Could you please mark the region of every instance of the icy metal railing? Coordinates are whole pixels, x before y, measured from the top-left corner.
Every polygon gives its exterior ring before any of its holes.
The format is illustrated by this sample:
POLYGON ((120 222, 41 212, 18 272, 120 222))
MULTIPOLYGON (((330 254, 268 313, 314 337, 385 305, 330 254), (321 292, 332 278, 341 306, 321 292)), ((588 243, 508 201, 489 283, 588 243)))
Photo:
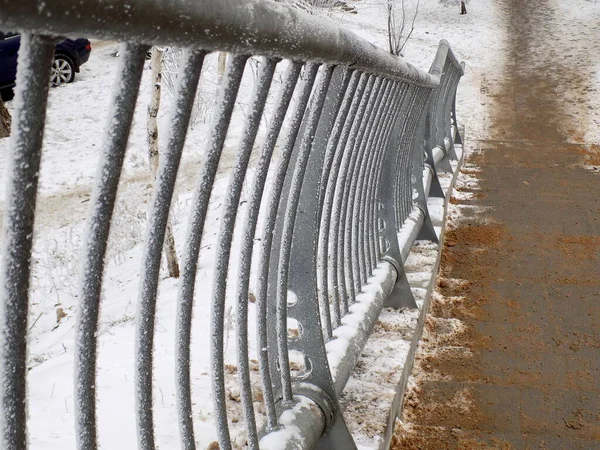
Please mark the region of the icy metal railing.
POLYGON ((176 359, 177 400, 182 448, 195 449, 190 358, 194 289, 209 201, 248 57, 259 56, 259 69, 221 216, 213 274, 211 338, 213 399, 220 449, 232 449, 226 403, 224 355, 224 307, 227 290, 235 292, 237 324, 247 324, 251 276, 256 275, 256 334, 264 420, 259 422, 253 402, 247 326, 237 328, 238 372, 248 447, 311 448, 354 449, 338 400, 384 304, 395 307, 415 306, 402 267, 415 238, 437 239, 427 212, 427 195, 442 195, 435 169, 448 170, 454 143, 459 141, 453 102, 463 69, 444 41, 428 74, 378 49, 346 31, 272 1, 178 1, 66 0, 45 2, 0 0, 0 28, 23 32, 11 143, 11 174, 5 202, 4 239, 0 301, 0 448, 27 449, 27 342, 30 268, 35 207, 51 61, 55 40, 47 36, 82 35, 126 41, 124 45, 91 207, 81 276, 76 338, 75 391, 77 447, 86 450, 98 448, 96 405, 97 332, 106 249, 122 166, 146 55, 151 44, 186 47, 180 69, 166 152, 162 154, 149 216, 136 319, 136 403, 139 449, 155 449, 153 401, 153 345, 161 250, 194 98, 206 54, 215 50, 231 52, 210 128, 210 137, 194 198, 179 284, 176 359), (240 197, 275 70, 283 63, 286 69, 252 176, 253 181, 238 251, 231 253, 240 197), (228 281, 228 269, 233 257, 239 261, 239 278, 233 287, 228 281), (303 354, 301 367, 290 363, 290 351, 303 354), (254 240, 261 239, 256 255, 254 240))

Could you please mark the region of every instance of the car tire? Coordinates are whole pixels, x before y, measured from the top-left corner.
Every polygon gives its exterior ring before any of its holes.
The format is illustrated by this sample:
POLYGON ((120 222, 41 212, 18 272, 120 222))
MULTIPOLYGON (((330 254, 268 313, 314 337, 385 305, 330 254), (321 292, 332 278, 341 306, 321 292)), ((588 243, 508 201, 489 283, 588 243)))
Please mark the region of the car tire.
POLYGON ((65 55, 60 54, 55 56, 52 66, 51 75, 51 82, 54 87, 59 86, 64 84, 73 82, 75 75, 75 65, 71 59, 65 55))
POLYGON ((0 98, 5 102, 11 101, 14 97, 14 89, 12 88, 3 88, 5 89, 0 89, 0 98))

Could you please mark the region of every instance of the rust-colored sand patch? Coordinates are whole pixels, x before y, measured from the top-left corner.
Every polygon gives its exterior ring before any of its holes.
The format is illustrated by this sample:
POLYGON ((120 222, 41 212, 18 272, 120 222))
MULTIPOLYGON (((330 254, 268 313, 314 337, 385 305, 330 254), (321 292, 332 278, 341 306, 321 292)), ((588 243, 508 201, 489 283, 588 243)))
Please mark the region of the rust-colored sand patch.
POLYGON ((566 257, 576 259, 580 258, 591 259, 595 259, 600 253, 600 236, 570 235, 561 235, 556 238, 557 247, 566 257))

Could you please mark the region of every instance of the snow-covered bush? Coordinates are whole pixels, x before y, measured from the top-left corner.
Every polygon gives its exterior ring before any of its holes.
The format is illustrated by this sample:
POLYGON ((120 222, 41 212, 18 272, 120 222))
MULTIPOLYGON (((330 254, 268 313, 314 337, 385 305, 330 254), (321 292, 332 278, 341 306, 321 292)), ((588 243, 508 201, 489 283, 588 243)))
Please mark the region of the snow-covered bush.
MULTIPOLYGON (((190 119, 190 125, 192 128, 199 123, 206 123, 210 118, 211 109, 214 105, 214 100, 218 92, 217 55, 211 54, 206 57, 203 67, 203 72, 197 92, 190 119)), ((179 48, 170 47, 165 49, 163 60, 162 83, 162 91, 164 96, 171 102, 175 93, 177 77, 183 54, 183 49, 179 48)))
POLYGON ((61 303, 62 295, 76 296, 78 291, 79 262, 78 258, 81 253, 82 245, 81 229, 69 227, 62 232, 48 237, 35 243, 35 247, 39 249, 33 261, 33 287, 38 289, 47 296, 56 300, 56 304, 61 303))
POLYGON ((121 186, 115 207, 112 222, 108 247, 108 258, 118 265, 124 262, 125 253, 136 246, 143 243, 144 235, 146 228, 146 214, 152 188, 148 185, 140 183, 129 183, 121 186))

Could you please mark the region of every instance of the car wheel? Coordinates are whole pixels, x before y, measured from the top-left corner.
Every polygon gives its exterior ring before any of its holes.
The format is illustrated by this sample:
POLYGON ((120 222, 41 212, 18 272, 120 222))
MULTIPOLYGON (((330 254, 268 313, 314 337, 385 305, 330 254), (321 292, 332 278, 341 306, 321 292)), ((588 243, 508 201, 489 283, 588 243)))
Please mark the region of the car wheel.
POLYGON ((6 88, 4 89, 0 89, 0 97, 2 101, 7 102, 13 99, 14 97, 14 92, 13 88, 6 88))
POLYGON ((67 57, 63 55, 56 55, 53 62, 52 66, 51 75, 51 82, 53 86, 59 86, 63 84, 69 83, 73 81, 75 76, 75 67, 73 62, 67 57))

